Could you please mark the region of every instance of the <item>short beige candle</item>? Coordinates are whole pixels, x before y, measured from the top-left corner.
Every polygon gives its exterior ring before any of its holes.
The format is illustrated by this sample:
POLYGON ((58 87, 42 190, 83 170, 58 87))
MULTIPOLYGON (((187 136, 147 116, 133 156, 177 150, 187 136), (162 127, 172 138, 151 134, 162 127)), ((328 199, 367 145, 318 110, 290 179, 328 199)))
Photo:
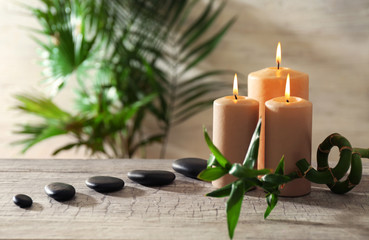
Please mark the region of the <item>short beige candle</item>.
MULTIPOLYGON (((228 160, 233 163, 242 163, 245 157, 252 136, 258 122, 259 110, 259 104, 256 100, 243 96, 237 96, 237 101, 234 96, 227 96, 215 100, 213 106, 213 141, 215 145, 228 160)), ((236 178, 230 175, 227 175, 213 182, 213 185, 218 188, 222 187, 236 180, 236 178)))
MULTIPOLYGON (((265 103, 265 167, 272 169, 276 168, 283 154, 285 158, 285 175, 297 170, 296 163, 299 160, 305 158, 310 164, 311 160, 312 128, 312 103, 299 97, 288 97, 289 103, 286 97, 278 97, 270 100, 265 103)), ((282 190, 281 188, 281 196, 287 196, 294 197, 306 195, 311 191, 311 183, 305 179, 296 179, 291 182, 286 184, 282 190)))

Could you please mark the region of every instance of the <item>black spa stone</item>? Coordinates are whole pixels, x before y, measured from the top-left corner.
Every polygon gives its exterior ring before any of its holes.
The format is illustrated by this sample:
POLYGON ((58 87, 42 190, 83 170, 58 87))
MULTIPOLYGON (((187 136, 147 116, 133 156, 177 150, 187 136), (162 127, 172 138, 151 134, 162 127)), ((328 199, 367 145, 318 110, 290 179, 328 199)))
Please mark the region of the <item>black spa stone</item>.
POLYGON ((207 165, 207 161, 203 159, 197 158, 180 158, 182 159, 175 160, 172 165, 172 167, 175 171, 184 175, 191 178, 197 179, 198 174, 202 171, 206 169, 207 165))
POLYGON ((128 178, 135 182, 136 182, 142 185, 149 186, 160 186, 169 184, 173 182, 175 178, 175 174, 171 172, 167 171, 159 170, 135 170, 128 173, 128 178))
POLYGON ((95 176, 87 179, 85 183, 89 188, 93 189, 98 192, 104 193, 117 191, 122 189, 124 186, 124 182, 122 179, 114 177, 106 176, 95 176))
POLYGON ((18 194, 14 196, 13 199, 14 204, 20 207, 21 208, 28 208, 32 206, 33 202, 31 198, 27 195, 23 194, 18 194))
POLYGON ((45 186, 45 190, 46 194, 57 201, 63 202, 61 201, 67 201, 71 199, 75 196, 75 188, 71 185, 65 183, 57 182, 53 182, 55 183, 51 183, 45 186))

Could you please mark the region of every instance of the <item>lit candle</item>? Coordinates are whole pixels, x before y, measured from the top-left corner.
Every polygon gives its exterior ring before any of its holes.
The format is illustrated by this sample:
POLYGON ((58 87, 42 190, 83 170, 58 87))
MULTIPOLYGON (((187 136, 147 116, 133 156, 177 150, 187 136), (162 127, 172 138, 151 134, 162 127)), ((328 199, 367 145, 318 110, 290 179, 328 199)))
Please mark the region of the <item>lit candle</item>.
MULTIPOLYGON (((265 106, 264 104, 266 101, 276 97, 283 96, 286 78, 289 73, 291 77, 291 82, 292 96, 296 96, 305 99, 309 100, 309 78, 308 74, 293 70, 289 68, 280 67, 281 63, 281 46, 279 42, 276 53, 276 59, 277 67, 271 67, 267 68, 254 72, 250 73, 248 76, 248 96, 255 99, 259 101, 259 114, 263 121, 265 112, 264 108, 265 106)), ((258 169, 264 168, 264 145, 265 125, 262 123, 260 138, 258 165, 258 169)))
MULTIPOLYGON (((297 170, 296 163, 299 160, 305 158, 310 164, 311 160, 312 126, 312 103, 299 97, 294 97, 290 96, 290 87, 289 81, 290 75, 287 76, 285 96, 274 98, 265 103, 265 167, 272 169, 276 168, 283 154, 285 158, 285 175, 297 170)), ((281 196, 300 196, 308 194, 311 189, 310 181, 303 179, 296 179, 289 183, 287 183, 281 191, 281 196)), ((293 82, 292 77, 290 82, 293 82)), ((292 85, 291 90, 293 90, 292 85)))
MULTIPOLYGON (((256 100, 243 96, 238 96, 237 75, 235 75, 234 80, 233 95, 220 98, 215 100, 213 106, 213 141, 215 145, 228 160, 233 163, 242 163, 245 157, 253 133, 257 125, 259 113, 259 104, 256 100)), ((213 182, 213 186, 220 188, 236 180, 233 176, 227 175, 213 182)))

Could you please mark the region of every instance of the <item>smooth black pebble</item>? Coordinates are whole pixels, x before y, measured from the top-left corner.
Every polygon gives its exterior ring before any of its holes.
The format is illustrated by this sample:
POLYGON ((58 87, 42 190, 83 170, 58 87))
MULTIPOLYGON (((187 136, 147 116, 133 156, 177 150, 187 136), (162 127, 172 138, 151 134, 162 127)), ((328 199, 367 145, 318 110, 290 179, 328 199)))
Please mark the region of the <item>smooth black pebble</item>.
POLYGON ((32 203, 33 205, 33 201, 28 195, 22 194, 18 194, 13 197, 13 202, 18 206, 21 208, 27 208, 31 207, 32 203))
POLYGON ((71 185, 65 183, 55 182, 53 183, 51 183, 45 186, 45 191, 47 195, 54 199, 58 201, 66 201, 72 199, 75 195, 75 188, 71 185))
POLYGON ((191 178, 197 179, 197 177, 199 173, 207 168, 207 161, 203 159, 197 158, 180 158, 182 159, 175 160, 172 165, 172 167, 175 171, 184 175, 191 178))
POLYGON ((124 186, 124 182, 122 179, 114 177, 106 176, 95 176, 87 179, 85 183, 89 188, 93 189, 98 192, 104 193, 117 191, 122 189, 124 186))
POLYGON ((133 181, 146 186, 160 186, 169 184, 173 182, 175 178, 175 174, 171 172, 167 171, 159 170, 135 170, 128 173, 128 178, 132 180, 133 181))

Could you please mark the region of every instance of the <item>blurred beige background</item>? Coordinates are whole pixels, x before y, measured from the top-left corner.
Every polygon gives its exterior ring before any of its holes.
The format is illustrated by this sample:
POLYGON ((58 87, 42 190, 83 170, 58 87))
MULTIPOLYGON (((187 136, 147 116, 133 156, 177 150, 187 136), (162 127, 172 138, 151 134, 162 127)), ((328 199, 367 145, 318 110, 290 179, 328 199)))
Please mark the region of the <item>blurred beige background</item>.
MULTIPOLYGON (((220 20, 224 22, 234 16, 239 16, 237 21, 214 53, 200 67, 204 69, 234 69, 246 76, 250 72, 275 65, 275 49, 278 41, 282 42, 282 66, 305 72, 310 75, 310 99, 314 105, 313 140, 313 159, 318 144, 331 133, 338 132, 348 138, 354 147, 369 147, 369 0, 325 0, 296 1, 288 0, 229 0, 220 20)), ((22 115, 11 109, 14 105, 13 94, 41 89, 42 69, 38 64, 37 46, 29 37, 29 33, 22 26, 37 27, 37 22, 12 0, 0 0, 0 158, 50 158, 50 153, 67 138, 62 137, 53 139, 38 145, 30 150, 26 155, 21 155, 19 147, 10 146, 10 142, 20 138, 12 133, 16 122, 31 121, 31 117, 22 115)), ((211 108, 187 122, 174 128, 170 137, 167 158, 175 158, 194 156, 207 158, 209 154, 202 135, 202 124, 206 125, 210 130, 212 126, 212 113, 211 108)), ((57 96, 57 101, 68 109, 72 109, 72 92, 70 88, 57 96)), ((86 158, 83 151, 70 151, 59 154, 56 158, 86 158)), ((150 156, 154 158, 158 156, 159 148, 155 146, 150 149, 150 156)), ((22 0, 30 4, 37 4, 36 0, 28 1, 22 0)), ((246 94, 246 89, 241 89, 240 94, 246 94)), ((230 90, 233 79, 224 79, 230 82, 230 90)), ((246 83, 246 77, 239 80, 246 83)))

